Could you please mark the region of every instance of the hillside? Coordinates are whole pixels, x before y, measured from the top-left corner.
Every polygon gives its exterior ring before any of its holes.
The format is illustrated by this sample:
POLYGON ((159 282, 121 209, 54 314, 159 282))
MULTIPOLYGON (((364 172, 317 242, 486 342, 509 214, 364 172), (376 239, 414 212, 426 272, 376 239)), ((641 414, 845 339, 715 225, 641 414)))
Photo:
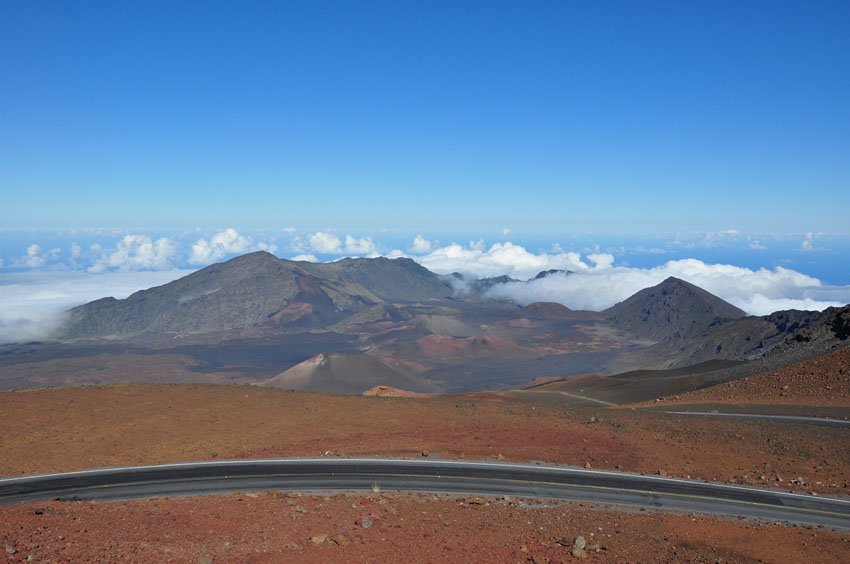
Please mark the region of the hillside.
POLYGON ((361 312, 394 299, 419 300, 444 297, 452 292, 435 275, 408 259, 347 259, 333 263, 322 264, 282 260, 264 251, 239 256, 222 264, 215 264, 165 285, 137 292, 123 300, 105 298, 71 309, 68 322, 58 336, 66 338, 118 337, 160 333, 197 333, 222 331, 270 323, 282 327, 312 327, 327 326, 355 313, 361 312))
POLYGON ((718 384, 707 388, 671 397, 665 397, 660 400, 666 404, 712 403, 817 405, 850 407, 850 348, 844 348, 830 353, 777 369, 718 384))
POLYGON ((646 288, 603 312, 607 320, 617 327, 640 338, 659 341, 668 338, 685 337, 697 334, 719 320, 746 318, 746 313, 712 294, 694 285, 671 276, 654 287, 646 288))
POLYGON ((360 394, 372 388, 383 386, 418 392, 433 392, 437 389, 428 383, 397 368, 393 368, 377 358, 366 354, 342 354, 338 353, 328 354, 323 353, 307 360, 262 383, 263 386, 302 391, 330 392, 348 394, 360 394))

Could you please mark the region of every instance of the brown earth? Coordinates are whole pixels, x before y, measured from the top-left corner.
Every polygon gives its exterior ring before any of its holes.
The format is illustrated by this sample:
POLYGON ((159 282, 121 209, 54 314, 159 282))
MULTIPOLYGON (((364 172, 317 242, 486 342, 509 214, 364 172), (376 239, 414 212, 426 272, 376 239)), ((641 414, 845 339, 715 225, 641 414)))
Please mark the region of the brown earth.
POLYGON ((831 353, 777 370, 735 380, 701 390, 660 399, 667 404, 694 403, 773 404, 795 404, 850 407, 850 348, 845 348, 831 353))
POLYGON ((409 398, 414 397, 431 397, 433 394, 420 393, 391 387, 389 386, 379 385, 364 391, 362 395, 367 396, 396 397, 405 397, 409 398))
POLYGON ((675 514, 613 510, 609 507, 564 502, 544 504, 528 500, 497 498, 464 498, 418 494, 333 495, 327 497, 265 492, 216 496, 108 503, 80 502, 44 502, 0 508, 0 556, 10 561, 92 562, 97 561, 194 562, 420 562, 442 560, 457 562, 566 562, 580 559, 572 556, 573 544, 579 535, 585 540, 586 562, 847 562, 850 558, 850 535, 809 528, 798 528, 675 514))
POLYGON ((0 475, 16 475, 110 466, 253 457, 344 455, 484 459, 531 460, 641 472, 661 472, 669 475, 772 486, 834 494, 850 494, 850 435, 846 429, 782 423, 680 417, 646 410, 571 407, 561 402, 561 394, 551 394, 551 404, 498 394, 420 398, 371 397, 289 392, 251 386, 193 385, 120 385, 104 387, 52 389, 0 393, 0 475))

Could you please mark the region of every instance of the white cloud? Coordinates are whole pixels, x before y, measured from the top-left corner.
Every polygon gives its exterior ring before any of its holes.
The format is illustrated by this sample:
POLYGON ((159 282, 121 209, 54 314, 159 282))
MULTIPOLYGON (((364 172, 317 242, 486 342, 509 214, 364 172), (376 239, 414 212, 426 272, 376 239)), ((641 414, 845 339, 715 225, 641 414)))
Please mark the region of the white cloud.
POLYGON ((389 253, 382 255, 389 259, 402 258, 414 258, 409 255, 398 249, 393 249, 389 253))
POLYGON ((192 272, 187 270, 173 270, 169 271, 87 273, 81 272, 33 272, 0 274, 0 343, 42 339, 49 336, 50 332, 59 326, 67 309, 95 299, 109 296, 123 298, 136 291, 169 282, 192 272))
POLYGON ((501 233, 503 237, 507 237, 511 234, 511 230, 508 228, 503 228, 501 231, 501 233))
POLYGON ((417 254, 422 254, 427 253, 431 251, 433 246, 431 242, 420 235, 417 234, 414 239, 412 244, 410 248, 410 251, 417 254))
POLYGON ((627 298, 642 289, 656 285, 671 275, 699 286, 753 315, 764 315, 778 310, 791 308, 817 310, 850 303, 850 286, 825 286, 820 280, 786 268, 764 269, 755 270, 723 264, 708 264, 696 259, 670 261, 657 267, 647 269, 623 267, 612 267, 607 258, 596 262, 596 268, 577 269, 573 275, 550 276, 537 280, 499 285, 490 290, 493 297, 512 300, 523 305, 537 301, 554 301, 575 309, 603 310, 627 298))
POLYGON ((287 227, 282 228, 282 231, 285 233, 291 234, 296 232, 296 228, 294 227, 289 226, 287 227))
POLYGON ((614 260, 614 256, 610 254, 604 253, 596 253, 587 255, 588 260, 594 263, 594 269, 602 269, 611 268, 613 264, 614 260))
MULTIPOLYGON (((173 240, 163 237, 153 241, 149 236, 128 234, 124 236, 117 244, 115 249, 110 253, 105 251, 88 270, 94 273, 102 272, 109 269, 116 269, 122 271, 145 270, 166 270, 174 268, 174 262, 178 253, 178 246, 173 240)), ((92 245, 92 251, 103 251, 99 245, 92 245)))
POLYGON ((27 247, 26 254, 19 262, 22 266, 34 269, 42 268, 46 261, 45 257, 41 256, 41 247, 37 244, 33 243, 27 247))
POLYGON ((319 262, 318 258, 312 254, 301 254, 291 258, 290 260, 294 261, 313 262, 319 262))
POLYGON ((312 250, 319 253, 330 254, 337 254, 341 252, 342 241, 334 234, 320 231, 308 236, 309 243, 312 250))
POLYGON ((544 270, 555 269, 577 270, 589 268, 588 264, 582 261, 578 252, 559 252, 534 254, 519 245, 508 242, 494 244, 487 250, 482 240, 464 247, 456 243, 435 249, 416 259, 425 267, 435 272, 444 273, 459 272, 480 277, 496 276, 506 274, 515 278, 529 278, 544 270))
POLYGON ((349 234, 346 235, 344 241, 332 232, 317 231, 307 237, 307 245, 297 236, 292 241, 292 249, 303 254, 315 253, 326 254, 377 255, 377 247, 371 237, 356 238, 349 234))
POLYGON ((345 244, 345 250, 347 253, 364 255, 374 253, 376 252, 376 246, 370 237, 358 239, 355 238, 350 235, 346 235, 345 244))
POLYGON ((251 244, 251 239, 238 233, 234 228, 228 228, 224 230, 214 234, 209 240, 202 238, 192 245, 192 252, 188 262, 191 264, 208 264, 231 254, 241 253, 248 249, 251 244))
POLYGON ((70 245, 70 260, 75 261, 81 257, 82 251, 82 246, 75 242, 70 245))
POLYGON ((768 248, 767 247, 757 240, 753 240, 748 244, 748 248, 752 250, 765 250, 768 248))
POLYGON ((805 233, 803 240, 801 244, 801 249, 804 251, 811 251, 815 250, 814 243, 814 239, 815 237, 812 231, 805 233))
POLYGON ((61 248, 52 248, 44 252, 39 244, 33 243, 27 247, 25 255, 13 261, 12 266, 16 268, 26 268, 36 270, 49 266, 53 269, 57 268, 61 269, 63 265, 57 265, 61 252, 61 248))
POLYGON ((268 252, 272 254, 276 254, 278 249, 276 244, 272 242, 259 242, 254 246, 255 250, 260 251, 264 251, 268 252))

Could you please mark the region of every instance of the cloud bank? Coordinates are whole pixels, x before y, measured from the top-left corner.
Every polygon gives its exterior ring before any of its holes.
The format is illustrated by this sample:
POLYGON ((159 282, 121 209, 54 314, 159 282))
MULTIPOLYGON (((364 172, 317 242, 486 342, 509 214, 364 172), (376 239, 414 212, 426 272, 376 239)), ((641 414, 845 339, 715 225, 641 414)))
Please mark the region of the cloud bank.
POLYGON ((229 254, 241 253, 248 249, 251 243, 251 239, 245 236, 240 234, 233 228, 229 228, 214 234, 208 239, 200 239, 192 245, 191 257, 187 260, 191 264, 207 264, 219 260, 229 254))
MULTIPOLYGON (((115 249, 111 252, 103 252, 100 256, 88 270, 94 273, 102 272, 109 269, 116 269, 121 271, 144 270, 167 270, 175 267, 175 262, 178 257, 178 245, 173 240, 163 237, 154 241, 150 236, 129 234, 118 241, 115 249)), ((93 251, 101 251, 98 246, 93 251)))
MULTIPOLYGON (((687 280, 723 298, 751 314, 762 315, 784 309, 818 310, 850 303, 850 286, 829 286, 814 277, 783 267, 753 269, 692 259, 672 260, 650 268, 637 268, 619 264, 614 254, 566 252, 556 245, 549 251, 535 252, 508 240, 487 246, 481 241, 443 246, 418 234, 407 246, 407 251, 395 250, 381 253, 390 258, 411 257, 432 271, 443 274, 458 272, 477 278, 507 275, 524 282, 502 284, 491 288, 491 296, 524 305, 536 301, 554 301, 575 309, 602 310, 672 276, 687 280), (539 271, 554 270, 572 271, 570 275, 558 274, 530 281, 539 271)), ((68 249, 69 264, 57 263, 60 249, 33 243, 11 263, 34 271, 0 274, 0 341, 43 338, 60 321, 62 312, 72 306, 106 296, 124 297, 134 291, 161 284, 191 272, 175 269, 186 262, 186 249, 181 253, 175 240, 128 233, 107 248, 72 243, 68 249)), ((378 256, 378 246, 371 237, 338 236, 329 232, 317 231, 293 242, 300 247, 296 260, 318 261, 317 255, 378 256)), ((233 229, 226 229, 195 241, 189 259, 192 264, 204 265, 232 254, 263 248, 275 252, 274 243, 257 243, 233 229)), ((804 241, 817 241, 817 233, 804 241)))
MULTIPOLYGON (((488 294, 495 298, 510 300, 522 305, 538 301, 553 301, 574 309, 601 310, 620 302, 642 289, 653 286, 672 276, 688 281, 722 298, 753 315, 764 315, 783 309, 821 310, 850 303, 850 286, 831 286, 823 284, 819 279, 782 267, 755 270, 724 264, 711 264, 695 259, 672 260, 653 268, 636 268, 614 265, 615 256, 605 253, 593 253, 583 256, 574 252, 533 253, 521 246, 508 242, 495 244, 487 249, 476 241, 467 246, 452 244, 415 257, 426 268, 444 274, 455 272, 481 278, 506 274, 523 281, 494 286, 488 294), (527 280, 540 272, 553 269, 571 271, 572 275, 558 274, 535 280, 527 280)), ((392 256, 402 256, 397 250, 392 256)))
POLYGON ((346 235, 344 240, 332 232, 318 231, 307 236, 306 242, 299 237, 294 238, 292 243, 293 249, 303 254, 314 253, 329 255, 341 255, 346 254, 354 256, 377 255, 377 246, 371 237, 357 238, 349 234, 346 235))
POLYGON ((110 296, 124 298, 136 291, 163 284, 191 273, 191 270, 170 270, 168 271, 88 273, 82 272, 42 272, 8 273, 0 275, 0 343, 25 341, 44 338, 62 322, 64 312, 70 308, 98 298, 110 296))

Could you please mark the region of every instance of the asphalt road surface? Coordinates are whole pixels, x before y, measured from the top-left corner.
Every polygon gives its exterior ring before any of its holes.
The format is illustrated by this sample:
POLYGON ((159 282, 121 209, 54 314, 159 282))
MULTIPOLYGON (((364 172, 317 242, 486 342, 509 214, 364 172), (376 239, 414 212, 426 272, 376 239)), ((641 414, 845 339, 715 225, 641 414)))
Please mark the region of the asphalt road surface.
POLYGON ((826 418, 795 416, 760 414, 732 413, 722 412, 702 412, 680 411, 660 411, 663 413, 678 415, 718 417, 766 420, 790 423, 799 423, 826 426, 843 427, 850 428, 850 420, 826 418))
POLYGON ((452 461, 382 459, 344 459, 323 458, 221 461, 105 469, 15 478, 0 479, 0 505, 48 499, 109 501, 166 496, 178 496, 268 490, 328 491, 394 490, 577 500, 600 503, 635 505, 641 507, 745 517, 850 530, 850 500, 656 476, 542 465, 452 461))

